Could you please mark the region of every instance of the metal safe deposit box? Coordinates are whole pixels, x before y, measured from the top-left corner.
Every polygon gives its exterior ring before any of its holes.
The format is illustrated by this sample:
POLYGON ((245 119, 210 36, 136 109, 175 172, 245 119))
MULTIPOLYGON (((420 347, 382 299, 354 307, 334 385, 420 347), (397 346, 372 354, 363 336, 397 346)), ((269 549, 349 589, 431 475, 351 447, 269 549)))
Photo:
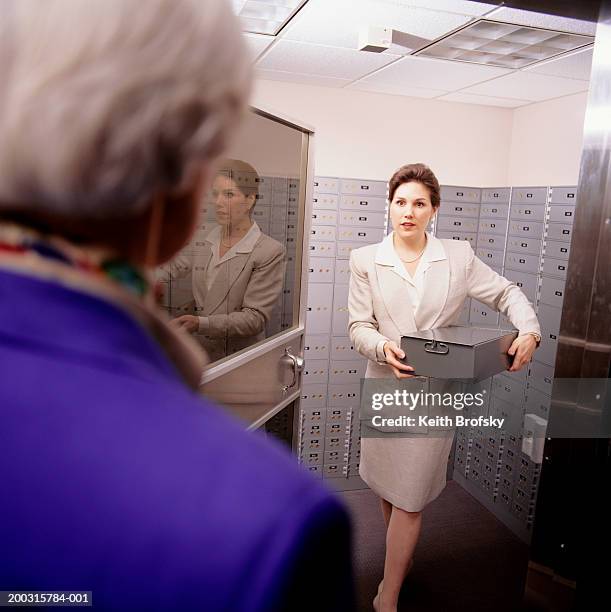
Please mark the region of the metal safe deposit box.
POLYGON ((406 362, 414 368, 416 375, 433 377, 440 379, 458 379, 468 382, 477 382, 502 372, 510 366, 511 359, 507 352, 518 332, 478 327, 450 326, 435 329, 418 331, 402 337, 400 346, 406 355, 406 362))

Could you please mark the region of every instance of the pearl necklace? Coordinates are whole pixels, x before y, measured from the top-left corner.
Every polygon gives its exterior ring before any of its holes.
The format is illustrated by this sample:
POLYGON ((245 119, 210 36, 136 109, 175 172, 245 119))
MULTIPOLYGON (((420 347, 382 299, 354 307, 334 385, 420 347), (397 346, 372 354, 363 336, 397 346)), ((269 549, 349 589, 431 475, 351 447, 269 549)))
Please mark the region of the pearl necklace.
POLYGON ((428 237, 426 241, 425 240, 425 245, 423 249, 421 251, 418 256, 413 259, 409 260, 402 259, 400 256, 399 259, 404 263, 412 263, 418 260, 422 255, 428 243, 428 237))

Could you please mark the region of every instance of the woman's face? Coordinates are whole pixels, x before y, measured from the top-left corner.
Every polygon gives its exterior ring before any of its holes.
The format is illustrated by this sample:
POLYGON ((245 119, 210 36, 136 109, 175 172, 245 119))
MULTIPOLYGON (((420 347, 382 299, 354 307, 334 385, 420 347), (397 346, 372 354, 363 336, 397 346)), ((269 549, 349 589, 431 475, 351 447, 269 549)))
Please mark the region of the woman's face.
POLYGON ((429 189, 421 183, 412 181, 402 184, 396 189, 390 207, 390 216, 393 229, 399 237, 410 237, 423 233, 436 212, 431 203, 429 189))
POLYGON ((250 218, 250 211, 255 201, 255 195, 245 195, 237 186, 233 180, 223 175, 219 175, 214 181, 212 191, 212 198, 215 206, 217 222, 223 226, 237 226, 250 218))

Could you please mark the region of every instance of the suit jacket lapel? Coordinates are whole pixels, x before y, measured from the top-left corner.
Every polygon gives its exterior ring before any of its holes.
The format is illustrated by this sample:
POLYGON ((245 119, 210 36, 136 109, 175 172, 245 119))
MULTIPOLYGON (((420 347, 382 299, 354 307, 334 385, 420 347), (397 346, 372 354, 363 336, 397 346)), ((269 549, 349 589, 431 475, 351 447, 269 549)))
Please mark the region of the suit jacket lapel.
POLYGON ((379 286, 385 305, 390 316, 400 333, 405 333, 417 329, 414 317, 413 307, 409 298, 409 294, 405 287, 405 281, 394 271, 392 266, 380 264, 376 264, 376 268, 379 286))
MULTIPOLYGON (((234 256, 220 265, 211 287, 207 293, 203 308, 203 316, 213 313, 225 299, 232 286, 240 275, 252 253, 239 253, 234 256)), ((208 260, 209 264, 211 254, 208 260)))
POLYGON ((430 262, 430 266, 426 273, 423 294, 421 298, 419 306, 415 314, 415 319, 416 329, 423 330, 432 328, 443 311, 448 297, 450 278, 450 268, 449 259, 446 259, 430 262))

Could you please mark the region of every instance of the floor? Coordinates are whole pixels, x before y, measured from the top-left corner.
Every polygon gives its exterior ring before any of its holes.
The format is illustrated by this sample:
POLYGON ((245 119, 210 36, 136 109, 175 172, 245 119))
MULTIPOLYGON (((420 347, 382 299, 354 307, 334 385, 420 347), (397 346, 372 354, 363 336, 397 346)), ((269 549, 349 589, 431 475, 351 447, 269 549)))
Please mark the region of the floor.
MULTIPOLYGON (((415 564, 404 585, 398 610, 420 611, 507 612, 519 610, 523 592, 528 560, 528 547, 497 519, 455 482, 449 481, 442 495, 428 506, 423 515, 423 525, 420 539, 415 554, 415 564)), ((370 489, 341 493, 352 514, 354 539, 354 567, 357 585, 357 611, 373 610, 371 604, 383 572, 385 530, 378 499, 370 489)))

